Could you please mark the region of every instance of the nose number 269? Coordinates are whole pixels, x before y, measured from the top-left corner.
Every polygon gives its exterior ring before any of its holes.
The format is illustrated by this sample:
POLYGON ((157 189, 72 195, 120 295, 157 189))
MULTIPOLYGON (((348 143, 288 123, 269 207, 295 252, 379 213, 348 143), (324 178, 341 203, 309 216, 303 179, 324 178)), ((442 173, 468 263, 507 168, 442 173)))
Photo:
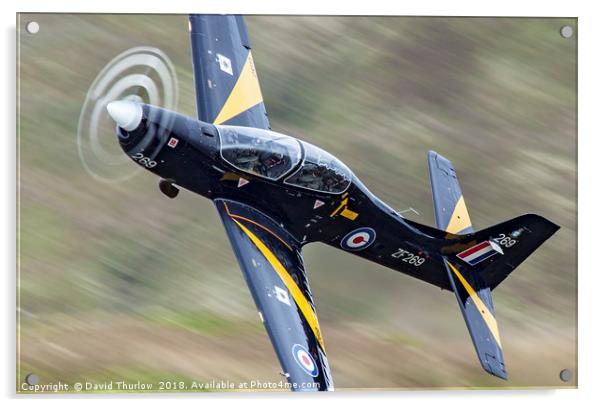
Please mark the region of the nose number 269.
POLYGON ((147 168, 152 168, 156 166, 157 162, 152 160, 149 158, 143 155, 144 154, 140 152, 133 155, 131 157, 132 159, 147 168))

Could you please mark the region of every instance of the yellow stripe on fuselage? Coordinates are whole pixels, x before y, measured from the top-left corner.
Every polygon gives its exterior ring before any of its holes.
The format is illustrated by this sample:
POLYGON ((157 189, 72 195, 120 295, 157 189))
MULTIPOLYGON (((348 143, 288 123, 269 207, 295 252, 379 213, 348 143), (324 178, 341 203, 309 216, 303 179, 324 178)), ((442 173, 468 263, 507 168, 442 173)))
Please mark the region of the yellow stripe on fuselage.
POLYGON ((499 334, 497 322, 495 318, 487 307, 478 296, 478 295, 472 287, 468 282, 456 268, 448 261, 447 262, 459 280, 462 284, 482 316, 486 324, 490 330, 499 346, 501 349, 501 342, 499 334))
POLYGON ((295 301, 316 337, 316 338, 322 349, 325 353, 325 349, 318 322, 317 317, 312 307, 304 295, 288 272, 279 260, 263 242, 251 231, 235 219, 232 219, 251 240, 272 266, 292 295, 295 301))
POLYGON ((215 119, 213 124, 221 124, 256 105, 263 101, 258 79, 256 73, 250 50, 247 59, 241 71, 238 79, 221 110, 215 119))
POLYGON ((461 196, 456 205, 450 219, 446 229, 447 232, 455 234, 471 226, 471 220, 470 220, 463 196, 461 196))

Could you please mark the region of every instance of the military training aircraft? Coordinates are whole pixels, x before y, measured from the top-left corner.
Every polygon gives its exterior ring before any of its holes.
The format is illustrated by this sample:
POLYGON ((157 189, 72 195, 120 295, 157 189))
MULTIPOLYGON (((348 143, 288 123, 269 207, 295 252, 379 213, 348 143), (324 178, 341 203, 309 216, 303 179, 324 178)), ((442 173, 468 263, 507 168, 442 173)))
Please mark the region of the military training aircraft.
POLYGON ((198 120, 158 107, 131 100, 114 100, 107 105, 108 114, 117 125, 117 137, 122 149, 135 163, 160 177, 159 187, 164 194, 173 199, 182 187, 212 200, 219 214, 291 390, 296 391, 334 390, 334 385, 302 257, 302 248, 308 243, 321 242, 429 283, 455 294, 482 367, 492 375, 505 379, 507 375, 492 299, 492 291, 537 248, 560 228, 540 215, 527 214, 479 231, 473 230, 455 170, 451 162, 433 151, 427 153, 437 228, 430 227, 406 219, 370 192, 345 164, 329 153, 307 142, 271 131, 251 52, 251 47, 243 17, 229 15, 190 15, 189 20, 198 120))

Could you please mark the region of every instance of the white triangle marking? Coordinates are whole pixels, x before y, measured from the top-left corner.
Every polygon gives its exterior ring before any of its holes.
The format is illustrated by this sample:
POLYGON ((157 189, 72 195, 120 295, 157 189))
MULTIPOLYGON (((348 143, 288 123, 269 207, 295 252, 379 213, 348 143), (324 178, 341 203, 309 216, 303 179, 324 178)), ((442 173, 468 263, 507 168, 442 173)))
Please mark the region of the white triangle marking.
POLYGON ((249 182, 251 182, 246 179, 241 177, 242 178, 239 178, 238 184, 238 188, 239 188, 249 183, 249 182))
POLYGON ((325 203, 323 201, 316 199, 315 203, 314 204, 313 209, 316 209, 324 205, 325 203))

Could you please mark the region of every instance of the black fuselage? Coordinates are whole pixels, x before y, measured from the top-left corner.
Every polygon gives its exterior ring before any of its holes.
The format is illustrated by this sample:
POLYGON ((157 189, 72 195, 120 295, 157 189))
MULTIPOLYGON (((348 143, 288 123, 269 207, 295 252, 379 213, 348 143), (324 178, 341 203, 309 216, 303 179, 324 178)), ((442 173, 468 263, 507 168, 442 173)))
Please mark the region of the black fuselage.
MULTIPOLYGON (((335 193, 312 190, 284 183, 286 176, 273 180, 236 168, 223 158, 220 148, 220 133, 226 126, 217 126, 149 105, 143 105, 144 117, 138 128, 130 132, 117 128, 118 138, 125 153, 139 165, 174 184, 210 199, 229 199, 250 205, 280 223, 284 224, 294 239, 303 244, 318 241, 353 253, 382 265, 415 277, 445 289, 450 289, 448 278, 441 267, 440 255, 441 241, 449 236, 439 230, 411 222, 403 218, 374 195, 352 173, 346 190, 335 193), (374 234, 369 243, 361 242, 363 228, 374 234), (360 242, 355 246, 354 239, 360 242), (357 230, 358 236, 352 234, 357 230)), ((303 163, 303 157, 285 175, 293 174, 303 163)), ((305 151, 311 145, 303 143, 305 151)), ((245 128, 236 128, 240 132, 245 132, 245 128)))

